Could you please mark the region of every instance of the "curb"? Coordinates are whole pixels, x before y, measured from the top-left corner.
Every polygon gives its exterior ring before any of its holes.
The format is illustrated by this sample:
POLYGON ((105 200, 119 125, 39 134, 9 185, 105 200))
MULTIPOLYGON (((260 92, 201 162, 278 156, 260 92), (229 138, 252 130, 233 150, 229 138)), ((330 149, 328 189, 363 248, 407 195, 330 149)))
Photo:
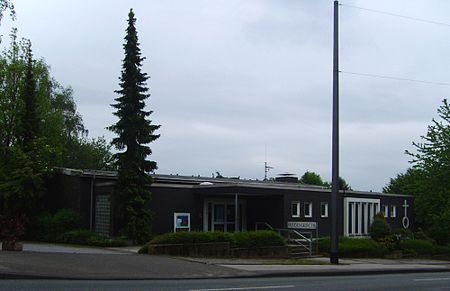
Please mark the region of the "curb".
POLYGON ((97 278, 89 276, 53 276, 42 274, 30 274, 8 273, 0 273, 0 280, 16 279, 39 280, 92 280, 99 281, 103 280, 107 281, 120 280, 184 280, 219 279, 244 278, 256 278, 279 277, 318 277, 341 276, 377 275, 384 274, 398 274, 421 273, 450 273, 450 268, 434 269, 425 268, 423 269, 407 269, 385 270, 372 270, 352 271, 348 270, 342 271, 323 271, 309 272, 305 271, 299 272, 300 271, 282 272, 254 272, 253 274, 221 276, 207 277, 203 276, 181 277, 151 277, 153 276, 136 278, 124 277, 113 277, 97 278))

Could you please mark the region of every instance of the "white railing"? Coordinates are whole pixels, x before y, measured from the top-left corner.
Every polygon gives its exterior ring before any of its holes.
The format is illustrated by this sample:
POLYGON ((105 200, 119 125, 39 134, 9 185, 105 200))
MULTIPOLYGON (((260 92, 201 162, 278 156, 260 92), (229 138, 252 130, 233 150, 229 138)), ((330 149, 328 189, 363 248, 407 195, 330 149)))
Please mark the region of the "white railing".
POLYGON ((300 231, 292 229, 277 229, 279 234, 284 237, 285 237, 288 243, 291 243, 301 247, 308 251, 309 255, 312 255, 313 249, 313 241, 312 232, 306 231, 300 231))
POLYGON ((255 229, 256 231, 261 230, 275 230, 271 225, 266 222, 256 222, 255 225, 255 229))
POLYGON ((266 222, 255 222, 255 230, 272 230, 278 232, 281 236, 285 238, 287 242, 303 248, 311 255, 312 255, 314 247, 314 241, 317 245, 317 238, 314 238, 313 231, 303 231, 292 229, 276 229, 266 222))

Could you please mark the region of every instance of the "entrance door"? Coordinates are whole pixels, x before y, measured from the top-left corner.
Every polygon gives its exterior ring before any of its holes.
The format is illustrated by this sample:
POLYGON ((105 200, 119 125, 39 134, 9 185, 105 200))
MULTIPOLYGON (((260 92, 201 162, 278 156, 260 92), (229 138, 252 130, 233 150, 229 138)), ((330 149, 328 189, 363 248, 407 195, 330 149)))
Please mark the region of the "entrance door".
MULTIPOLYGON (((204 229, 213 231, 234 232, 236 229, 235 205, 234 201, 222 200, 216 200, 212 201, 205 201, 204 214, 205 219, 204 224, 204 229)), ((239 227, 238 230, 246 230, 246 225, 245 208, 241 200, 239 203, 238 216, 239 227)))

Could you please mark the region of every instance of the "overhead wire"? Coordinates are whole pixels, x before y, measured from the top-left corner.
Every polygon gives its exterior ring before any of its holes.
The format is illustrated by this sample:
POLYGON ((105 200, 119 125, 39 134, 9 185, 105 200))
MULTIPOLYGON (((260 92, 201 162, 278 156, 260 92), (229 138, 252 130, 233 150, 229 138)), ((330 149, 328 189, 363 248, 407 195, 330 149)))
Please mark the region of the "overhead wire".
MULTIPOLYGON (((343 3, 339 3, 340 7, 341 6, 357 9, 390 16, 402 18, 415 21, 431 24, 443 26, 450 27, 449 23, 440 22, 431 20, 425 19, 404 15, 389 12, 380 10, 362 7, 343 3)), ((389 79, 403 81, 411 82, 428 84, 444 86, 450 86, 450 83, 444 82, 440 82, 420 80, 416 79, 406 78, 376 74, 355 72, 345 71, 340 70, 339 73, 353 75, 376 78, 389 79)))
POLYGON ((385 11, 368 8, 361 7, 347 4, 339 3, 340 7, 341 6, 362 10, 363 10, 375 13, 388 15, 390 16, 402 18, 420 22, 450 27, 449 23, 440 22, 426 19, 419 18, 410 16, 398 14, 385 11))
POLYGON ((423 80, 414 79, 406 78, 391 76, 374 74, 345 71, 340 70, 339 73, 346 74, 362 76, 368 77, 379 78, 396 80, 412 82, 420 83, 437 85, 446 86, 450 86, 450 83, 442 82, 427 81, 423 80))

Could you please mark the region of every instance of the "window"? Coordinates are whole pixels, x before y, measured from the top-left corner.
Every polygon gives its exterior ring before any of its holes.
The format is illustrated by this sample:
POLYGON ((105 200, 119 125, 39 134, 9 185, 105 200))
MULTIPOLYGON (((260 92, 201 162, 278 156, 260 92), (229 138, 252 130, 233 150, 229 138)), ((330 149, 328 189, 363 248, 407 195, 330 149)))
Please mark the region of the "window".
POLYGON ((389 217, 389 209, 388 205, 383 205, 382 208, 383 206, 383 211, 382 211, 384 215, 385 218, 389 217))
POLYGON ((396 216, 396 207, 395 205, 391 205, 391 211, 390 216, 391 218, 395 218, 396 216))
POLYGON ((291 207, 291 211, 292 217, 300 217, 300 202, 296 201, 294 201, 293 203, 292 201, 291 207))
POLYGON ((324 218, 328 217, 328 203, 326 202, 321 202, 321 217, 324 218))
POLYGON ((312 202, 305 202, 304 205, 304 217, 307 218, 311 218, 312 216, 312 202))
POLYGON ((380 206, 380 200, 378 199, 363 198, 349 197, 345 197, 344 200, 344 236, 365 236, 369 235, 369 227, 373 219, 374 214, 379 212, 380 206))

